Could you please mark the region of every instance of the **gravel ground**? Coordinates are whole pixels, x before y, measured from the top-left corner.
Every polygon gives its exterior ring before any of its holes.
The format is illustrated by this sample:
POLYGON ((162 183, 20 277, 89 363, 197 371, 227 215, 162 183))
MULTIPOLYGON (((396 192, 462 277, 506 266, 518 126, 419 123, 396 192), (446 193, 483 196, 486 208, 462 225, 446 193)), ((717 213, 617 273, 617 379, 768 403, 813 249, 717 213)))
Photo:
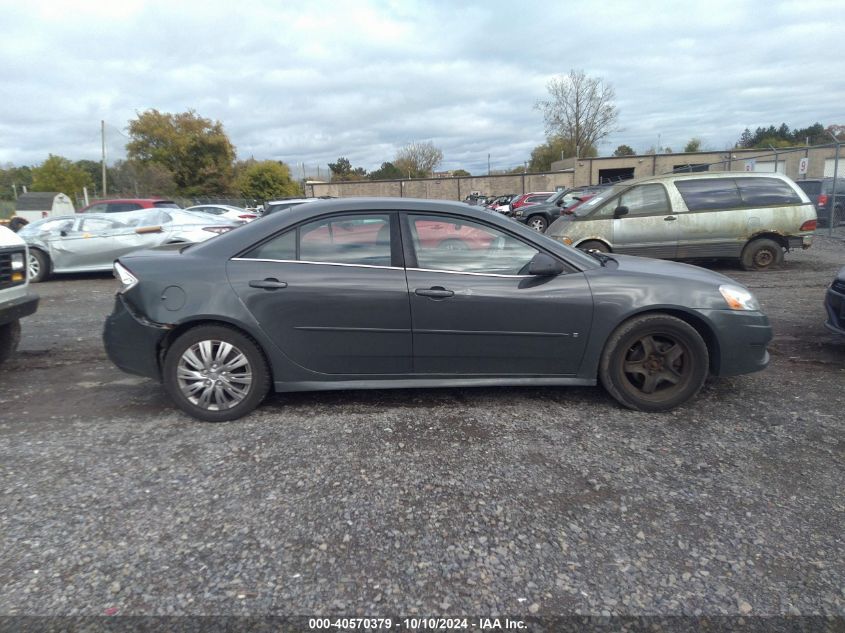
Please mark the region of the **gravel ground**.
POLYGON ((272 396, 258 411, 237 423, 201 424, 176 412, 157 383, 123 374, 106 361, 99 335, 117 283, 106 275, 66 277, 36 286, 43 299, 39 313, 25 321, 21 351, 0 372, 0 614, 323 614, 346 615, 764 614, 845 615, 845 497, 843 491, 845 340, 823 329, 823 291, 845 259, 845 238, 820 237, 810 251, 788 254, 782 270, 751 274, 725 263, 710 266, 753 288, 775 326, 771 366, 762 373, 710 382, 696 401, 671 413, 655 416, 621 409, 600 388, 456 389, 313 393, 272 396))

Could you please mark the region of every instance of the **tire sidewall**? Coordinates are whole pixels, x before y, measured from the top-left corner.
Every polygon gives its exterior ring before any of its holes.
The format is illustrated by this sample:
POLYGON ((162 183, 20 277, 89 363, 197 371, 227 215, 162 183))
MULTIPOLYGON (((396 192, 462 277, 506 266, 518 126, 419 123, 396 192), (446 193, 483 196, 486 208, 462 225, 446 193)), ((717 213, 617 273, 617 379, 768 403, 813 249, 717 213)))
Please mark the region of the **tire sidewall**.
POLYGON ((619 402, 628 408, 648 412, 660 412, 669 410, 681 405, 695 397, 704 384, 709 372, 709 354, 706 344, 698 332, 685 321, 669 315, 645 315, 621 324, 609 339, 600 364, 600 378, 607 391, 619 402), (647 397, 643 394, 637 394, 634 387, 628 383, 623 370, 627 351, 638 339, 650 335, 669 335, 678 340, 685 346, 693 364, 692 372, 684 380, 685 386, 670 398, 659 400, 647 397))
POLYGON ((207 422, 222 422, 234 420, 244 416, 251 412, 263 401, 270 387, 270 373, 265 356, 253 339, 230 327, 214 325, 205 325, 192 328, 178 337, 167 350, 163 363, 162 380, 164 389, 179 408, 194 418, 207 422), (204 340, 218 340, 227 342, 238 348, 248 359, 253 375, 253 380, 247 397, 234 407, 221 411, 210 411, 202 409, 193 404, 182 394, 176 375, 179 361, 183 353, 193 345, 204 340))
POLYGON ((542 233, 548 228, 548 223, 545 217, 541 215, 533 215, 528 217, 526 221, 526 225, 533 230, 542 233), (543 224, 540 228, 535 228, 532 223, 538 220, 543 224))
POLYGON ((34 258, 38 261, 39 271, 37 275, 29 278, 30 283, 39 283, 43 281, 48 277, 49 273, 50 264, 48 256, 39 249, 30 249, 29 256, 34 258))
POLYGON ((741 259, 742 266, 746 270, 756 270, 760 271, 774 268, 782 264, 783 260, 783 249, 780 244, 770 239, 763 238, 752 241, 744 248, 741 259), (761 266, 755 262, 756 255, 763 250, 770 250, 772 253, 772 260, 768 265, 761 266))

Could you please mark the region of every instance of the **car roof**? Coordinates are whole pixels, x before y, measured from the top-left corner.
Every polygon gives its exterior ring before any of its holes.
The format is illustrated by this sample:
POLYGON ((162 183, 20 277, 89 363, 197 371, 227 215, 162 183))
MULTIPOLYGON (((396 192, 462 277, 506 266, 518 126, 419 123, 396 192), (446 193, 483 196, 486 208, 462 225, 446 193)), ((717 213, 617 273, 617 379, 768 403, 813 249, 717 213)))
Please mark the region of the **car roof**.
MULTIPOLYGON (((519 234, 532 241, 536 241, 538 233, 522 224, 480 207, 468 205, 464 202, 426 199, 380 197, 342 198, 316 201, 311 204, 295 206, 287 213, 269 215, 240 227, 236 230, 219 236, 212 240, 194 245, 189 251, 196 254, 219 252, 235 253, 240 252, 278 231, 318 217, 338 213, 363 211, 438 214, 454 214, 499 227, 509 232, 519 234)), ((588 255, 574 249, 570 249, 549 238, 546 248, 553 251, 565 249, 569 260, 576 260, 586 268, 593 268, 597 261, 588 255)))

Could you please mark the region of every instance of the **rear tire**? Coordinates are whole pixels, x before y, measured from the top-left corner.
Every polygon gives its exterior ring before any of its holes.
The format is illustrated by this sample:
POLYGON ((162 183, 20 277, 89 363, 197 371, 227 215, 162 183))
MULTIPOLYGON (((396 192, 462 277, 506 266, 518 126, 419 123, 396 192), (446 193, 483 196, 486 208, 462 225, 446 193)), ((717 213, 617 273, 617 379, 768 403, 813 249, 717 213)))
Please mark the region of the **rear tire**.
POLYGON ((246 415, 255 409, 265 397, 270 387, 270 371, 264 355, 256 343, 249 337, 230 327, 214 325, 205 325, 192 328, 178 337, 168 350, 164 361, 163 382, 164 388, 179 408, 193 417, 206 422, 218 422, 234 420, 246 415))
POLYGON ((779 266, 783 263, 784 255, 783 247, 778 243, 773 240, 765 238, 760 238, 752 241, 746 245, 742 252, 741 259, 741 264, 744 270, 765 270, 779 266))
POLYGON ((579 244, 577 248, 584 251, 595 250, 604 253, 610 252, 610 248, 604 243, 600 241, 594 240, 590 240, 579 244))
POLYGON ((21 329, 19 320, 16 320, 0 326, 0 364, 6 361, 14 352, 17 348, 20 339, 21 329))
POLYGON ((685 321, 665 314, 649 314, 634 318, 620 325, 608 339, 600 362, 599 377, 604 387, 616 401, 628 408, 648 412, 666 411, 687 402, 698 393, 708 376, 709 358, 707 346, 699 333, 685 321))
POLYGON ((29 281, 32 283, 38 283, 48 279, 50 272, 50 264, 49 257, 41 251, 36 249, 30 249, 29 254, 28 270, 29 274, 29 281))

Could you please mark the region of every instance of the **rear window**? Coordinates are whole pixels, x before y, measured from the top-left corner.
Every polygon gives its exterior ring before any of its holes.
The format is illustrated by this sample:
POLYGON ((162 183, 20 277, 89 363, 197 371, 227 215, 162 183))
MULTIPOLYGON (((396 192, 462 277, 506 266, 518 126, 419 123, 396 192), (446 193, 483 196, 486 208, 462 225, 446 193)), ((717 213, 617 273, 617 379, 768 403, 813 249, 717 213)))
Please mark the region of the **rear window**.
POLYGON ((821 182, 815 181, 799 181, 795 183, 809 196, 813 196, 819 194, 821 190, 821 182))
POLYGON ((761 177, 763 178, 743 178, 737 179, 738 189, 745 206, 777 206, 801 203, 801 198, 789 184, 779 179, 761 177))

